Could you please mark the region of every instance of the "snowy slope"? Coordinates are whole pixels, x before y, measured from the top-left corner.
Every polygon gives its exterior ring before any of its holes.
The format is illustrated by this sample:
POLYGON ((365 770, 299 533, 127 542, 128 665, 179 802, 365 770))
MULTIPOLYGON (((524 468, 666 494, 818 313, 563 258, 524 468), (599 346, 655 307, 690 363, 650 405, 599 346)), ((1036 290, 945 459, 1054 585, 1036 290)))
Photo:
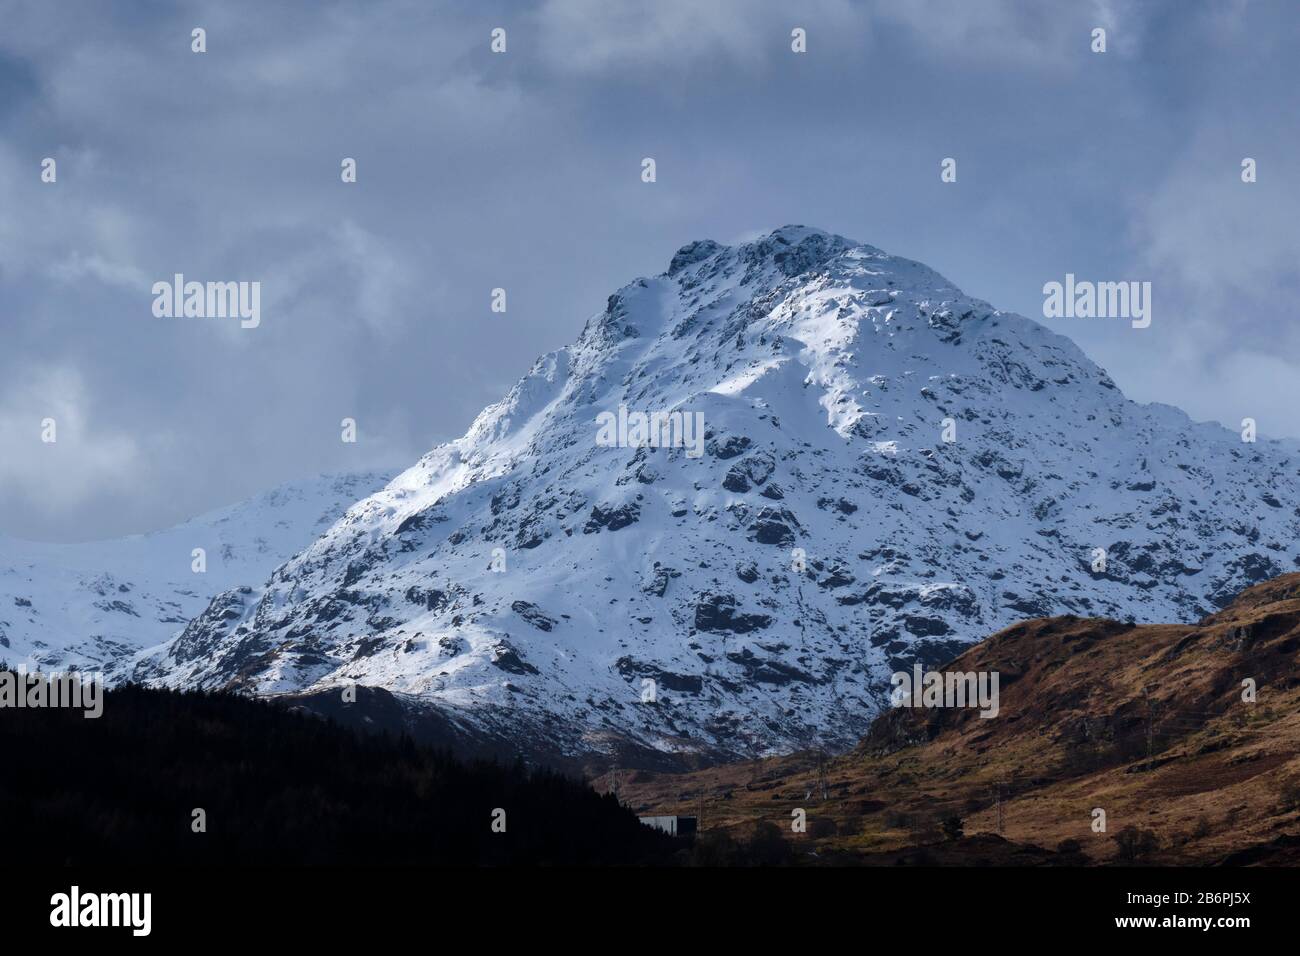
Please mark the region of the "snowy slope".
POLYGON ((78 544, 39 544, 0 536, 0 660, 51 670, 73 667, 103 671, 117 677, 135 653, 166 641, 203 610, 215 594, 250 580, 259 580, 327 528, 358 498, 383 486, 388 476, 373 474, 329 476, 287 484, 261 496, 156 533, 78 544), (197 547, 206 551, 206 572, 196 574, 192 554, 197 547))
POLYGON ((319 690, 352 681, 386 688, 491 728, 578 754, 625 741, 665 751, 757 752, 854 741, 880 706, 889 672, 917 660, 932 663, 1020 618, 1061 613, 1186 622, 1215 609, 1246 585, 1297 566, 1297 447, 1275 442, 1246 443, 1220 426, 1193 423, 1176 408, 1134 405, 1072 342, 1037 323, 972 300, 928 267, 814 229, 787 227, 740 247, 697 241, 678 251, 666 273, 622 287, 571 346, 543 356, 503 401, 484 410, 463 438, 435 449, 254 588, 226 592, 137 675, 166 685, 242 686, 260 693, 319 690), (702 412, 708 429, 707 453, 598 446, 596 417, 624 404, 632 410, 702 412), (940 440, 945 417, 956 421, 956 442, 940 440), (1105 571, 1092 570, 1094 548, 1108 551, 1105 571), (657 701, 642 702, 646 679, 655 682, 657 701))

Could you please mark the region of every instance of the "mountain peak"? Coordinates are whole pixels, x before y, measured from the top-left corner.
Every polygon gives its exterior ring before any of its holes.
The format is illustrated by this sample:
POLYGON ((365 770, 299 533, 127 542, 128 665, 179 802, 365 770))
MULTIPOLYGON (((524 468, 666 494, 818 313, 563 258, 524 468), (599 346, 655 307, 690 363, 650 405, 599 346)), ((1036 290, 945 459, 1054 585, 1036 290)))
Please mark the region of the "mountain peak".
POLYGON ((691 242, 681 247, 674 255, 670 263, 667 275, 674 276, 689 266, 704 261, 726 248, 712 240, 706 239, 691 242))
POLYGON ((1027 319, 973 300, 925 266, 817 229, 790 225, 735 247, 703 239, 678 249, 668 273, 618 289, 577 343, 546 356, 459 441, 435 450, 383 490, 360 504, 259 588, 225 593, 137 677, 200 687, 242 686, 259 692, 322 691, 353 681, 405 695, 420 706, 454 710, 458 719, 570 753, 593 749, 594 733, 665 753, 770 750, 855 740, 884 703, 890 671, 943 664, 971 643, 1024 617, 1070 614, 1140 620, 1198 620, 1247 586, 1293 567, 1295 520, 1281 503, 1300 498, 1291 446, 1251 445, 1246 469, 1239 435, 1130 402, 1072 342, 1027 319), (677 423, 676 437, 629 424, 656 415, 677 423), (618 437, 597 429, 601 417, 618 419, 618 437))
POLYGON ((786 225, 759 239, 739 247, 740 256, 749 260, 770 260, 785 276, 790 277, 819 268, 832 259, 854 248, 872 249, 848 239, 821 230, 800 225, 786 225))
POLYGON ((851 249, 860 248, 870 253, 880 254, 875 248, 817 228, 794 224, 789 224, 752 240, 729 247, 708 239, 694 241, 681 247, 672 258, 666 275, 675 276, 687 268, 705 261, 720 253, 730 253, 743 261, 751 263, 771 261, 787 278, 818 267, 835 257, 851 249))

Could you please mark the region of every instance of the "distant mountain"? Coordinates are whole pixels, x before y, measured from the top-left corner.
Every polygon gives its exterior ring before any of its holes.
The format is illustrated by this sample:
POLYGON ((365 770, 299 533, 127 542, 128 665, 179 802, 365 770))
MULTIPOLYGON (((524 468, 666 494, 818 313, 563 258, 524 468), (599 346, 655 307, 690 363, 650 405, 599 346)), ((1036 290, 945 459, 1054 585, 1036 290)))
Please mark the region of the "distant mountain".
POLYGON ((1300 450, 1294 443, 1244 443, 1238 434, 1162 405, 1135 405, 1069 340, 1030 320, 968 297, 929 267, 817 230, 793 225, 733 248, 702 240, 679 249, 665 273, 620 288, 572 346, 544 355, 502 401, 483 410, 464 437, 440 447, 361 503, 258 586, 226 591, 136 675, 170 686, 242 687, 260 693, 335 692, 352 681, 392 691, 413 707, 433 707, 528 750, 727 756, 854 743, 881 708, 891 670, 947 660, 971 643, 1022 618, 1071 613, 1144 621, 1193 621, 1226 604, 1240 589, 1298 565, 1300 450), (679 447, 610 447, 610 439, 645 443, 636 416, 682 412, 679 447))
POLYGON ((0 661, 53 671, 69 667, 104 671, 111 679, 120 677, 136 653, 167 641, 204 609, 215 594, 247 581, 260 579, 327 528, 357 499, 382 486, 389 476, 378 474, 327 476, 286 484, 265 494, 156 533, 78 544, 41 544, 0 537, 0 661), (203 548, 206 572, 196 574, 193 550, 203 548))
POLYGON ((1289 574, 1250 588, 1226 608, 1195 624, 1131 625, 1111 620, 1058 617, 1020 622, 966 651, 943 670, 1000 674, 999 713, 987 720, 970 708, 898 708, 885 711, 851 754, 824 762, 807 752, 757 763, 739 763, 689 775, 641 773, 623 781, 622 795, 638 813, 705 813, 707 830, 745 835, 757 822, 777 822, 794 843, 823 863, 1077 865, 1089 863, 1300 864, 1300 723, 1295 716, 1300 708, 1300 574, 1289 574), (807 834, 793 837, 788 823, 794 807, 807 811, 807 834))

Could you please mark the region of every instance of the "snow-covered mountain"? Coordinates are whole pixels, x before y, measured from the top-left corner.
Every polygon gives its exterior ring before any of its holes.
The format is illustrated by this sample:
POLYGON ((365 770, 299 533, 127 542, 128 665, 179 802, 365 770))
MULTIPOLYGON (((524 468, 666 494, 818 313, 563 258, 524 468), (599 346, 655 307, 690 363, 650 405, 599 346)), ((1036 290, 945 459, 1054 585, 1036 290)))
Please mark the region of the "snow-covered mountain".
POLYGON ((109 679, 122 677, 135 654, 168 640, 206 608, 214 595, 249 580, 260 580, 333 523, 355 500, 383 486, 391 475, 349 474, 289 483, 257 497, 155 533, 77 544, 45 544, 0 537, 0 661, 47 670, 73 668, 103 671, 109 679), (195 549, 202 549, 202 561, 196 561, 195 549))
POLYGON ((1038 323, 970 298, 928 267, 818 230, 791 225, 743 246, 694 241, 677 252, 665 273, 620 288, 572 346, 544 355, 503 400, 483 411, 463 438, 435 449, 384 489, 360 502, 260 586, 225 591, 137 676, 168 685, 238 686, 262 693, 329 690, 351 682, 382 687, 481 728, 574 754, 619 745, 734 754, 855 741, 881 706, 892 670, 949 659, 961 647, 1025 617, 1069 613, 1157 621, 1198 619, 1252 583, 1298 566, 1300 448, 1272 441, 1250 444, 1218 425, 1194 423, 1174 407, 1134 404, 1072 342, 1038 323), (601 415, 679 410, 704 416, 704 449, 610 447, 598 441, 601 415))

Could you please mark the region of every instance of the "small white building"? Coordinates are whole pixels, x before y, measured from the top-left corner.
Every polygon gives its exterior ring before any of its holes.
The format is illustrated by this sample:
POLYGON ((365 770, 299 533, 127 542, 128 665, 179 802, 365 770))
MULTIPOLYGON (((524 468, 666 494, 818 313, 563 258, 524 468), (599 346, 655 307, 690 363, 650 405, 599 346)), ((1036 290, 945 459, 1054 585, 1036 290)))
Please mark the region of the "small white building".
POLYGON ((642 824, 662 831, 672 836, 686 836, 693 837, 697 831, 697 818, 692 816, 638 816, 639 820, 642 824))

